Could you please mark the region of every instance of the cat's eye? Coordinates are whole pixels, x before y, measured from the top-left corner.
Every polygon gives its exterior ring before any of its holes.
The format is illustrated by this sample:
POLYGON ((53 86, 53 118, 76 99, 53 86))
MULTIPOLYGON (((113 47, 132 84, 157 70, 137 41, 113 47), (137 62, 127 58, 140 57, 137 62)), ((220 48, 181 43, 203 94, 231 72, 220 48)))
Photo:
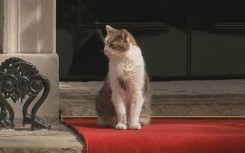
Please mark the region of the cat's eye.
POLYGON ((113 49, 117 49, 121 47, 120 46, 116 44, 110 44, 109 47, 113 49))
POLYGON ((109 47, 110 48, 114 50, 120 51, 124 51, 126 49, 121 46, 117 44, 110 44, 109 47))

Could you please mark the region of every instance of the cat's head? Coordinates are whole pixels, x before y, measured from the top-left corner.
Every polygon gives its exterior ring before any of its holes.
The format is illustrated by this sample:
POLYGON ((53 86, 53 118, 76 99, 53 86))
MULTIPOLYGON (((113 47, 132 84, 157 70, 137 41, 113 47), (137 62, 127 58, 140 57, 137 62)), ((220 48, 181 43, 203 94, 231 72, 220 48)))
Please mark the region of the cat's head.
POLYGON ((104 54, 110 58, 111 57, 117 57, 121 58, 126 56, 129 52, 130 48, 134 45, 137 45, 132 35, 125 29, 120 29, 122 30, 115 29, 108 25, 106 27, 107 34, 104 40, 105 45, 104 48, 104 54))

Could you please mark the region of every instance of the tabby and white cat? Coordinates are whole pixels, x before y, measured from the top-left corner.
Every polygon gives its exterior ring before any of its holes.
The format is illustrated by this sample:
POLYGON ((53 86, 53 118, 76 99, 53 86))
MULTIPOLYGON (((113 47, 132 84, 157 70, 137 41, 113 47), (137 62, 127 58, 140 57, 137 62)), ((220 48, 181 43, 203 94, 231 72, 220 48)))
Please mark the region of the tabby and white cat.
POLYGON ((130 33, 125 29, 118 30, 106 25, 107 34, 104 40, 105 45, 104 48, 104 53, 109 59, 109 71, 103 86, 100 91, 96 99, 96 110, 98 115, 97 124, 103 126, 111 126, 116 128, 114 129, 124 130, 128 128, 131 129, 141 129, 141 125, 145 125, 150 123, 151 108, 150 107, 151 95, 150 90, 150 84, 149 79, 145 70, 145 65, 143 57, 140 49, 131 33, 130 33))

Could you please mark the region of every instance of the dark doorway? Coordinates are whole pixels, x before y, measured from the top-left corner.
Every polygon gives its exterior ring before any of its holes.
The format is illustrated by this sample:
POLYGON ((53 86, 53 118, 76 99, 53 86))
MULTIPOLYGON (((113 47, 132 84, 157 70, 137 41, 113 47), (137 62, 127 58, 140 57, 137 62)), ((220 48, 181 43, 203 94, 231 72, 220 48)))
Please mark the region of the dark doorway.
POLYGON ((136 38, 136 40, 141 48, 145 59, 148 73, 153 81, 184 79, 215 79, 238 78, 245 78, 245 69, 243 68, 245 64, 245 10, 242 6, 242 2, 237 0, 226 2, 206 0, 201 1, 181 0, 156 0, 152 1, 126 0, 119 2, 111 0, 102 1, 98 0, 59 0, 57 3, 57 52, 60 57, 60 80, 80 81, 103 80, 107 72, 107 58, 102 54, 103 44, 100 37, 105 35, 105 25, 108 24, 117 28, 127 28, 136 38))

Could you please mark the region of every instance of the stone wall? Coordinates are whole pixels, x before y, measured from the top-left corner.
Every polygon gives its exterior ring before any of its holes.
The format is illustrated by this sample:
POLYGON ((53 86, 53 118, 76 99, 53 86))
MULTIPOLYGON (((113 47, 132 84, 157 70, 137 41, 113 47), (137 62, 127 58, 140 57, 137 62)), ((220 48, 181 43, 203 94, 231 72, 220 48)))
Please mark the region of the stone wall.
MULTIPOLYGON (((41 75, 44 75, 50 82, 50 92, 44 103, 41 106, 37 113, 40 117, 44 117, 51 121, 59 119, 59 91, 58 87, 59 83, 59 60, 58 56, 56 52, 56 0, 0 0, 0 63, 11 57, 15 57, 23 59, 28 62, 32 63, 39 71, 41 75)), ((22 104, 20 103, 12 104, 15 111, 15 120, 22 119, 22 104)), ((29 112, 32 110, 28 110, 29 112)))

